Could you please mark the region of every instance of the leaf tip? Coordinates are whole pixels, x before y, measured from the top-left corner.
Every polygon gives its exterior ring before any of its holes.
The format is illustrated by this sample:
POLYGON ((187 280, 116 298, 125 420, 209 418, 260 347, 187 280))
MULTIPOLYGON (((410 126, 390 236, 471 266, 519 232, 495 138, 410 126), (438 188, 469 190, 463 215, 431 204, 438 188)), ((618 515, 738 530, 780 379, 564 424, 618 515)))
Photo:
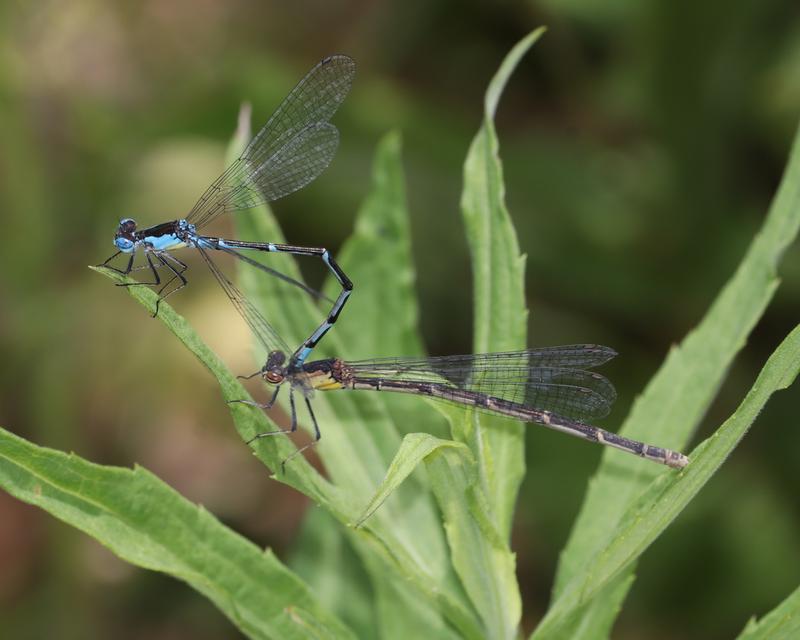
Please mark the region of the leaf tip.
POLYGON ((510 76, 517 66, 520 60, 533 45, 546 32, 546 27, 541 26, 531 32, 516 44, 503 60, 498 70, 490 82, 484 100, 485 119, 492 121, 494 118, 498 103, 510 76))

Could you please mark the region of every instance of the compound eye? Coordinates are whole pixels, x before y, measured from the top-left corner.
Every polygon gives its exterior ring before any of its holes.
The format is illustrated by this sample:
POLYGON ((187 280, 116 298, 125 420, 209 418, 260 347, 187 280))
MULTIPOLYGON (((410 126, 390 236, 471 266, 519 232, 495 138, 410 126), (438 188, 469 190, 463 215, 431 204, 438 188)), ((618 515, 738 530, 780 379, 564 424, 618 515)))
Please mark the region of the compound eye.
POLYGON ((119 226, 119 232, 124 234, 128 234, 133 233, 136 229, 136 223, 133 219, 127 218, 121 220, 119 226))
POLYGON ((133 241, 127 238, 117 236, 114 241, 114 245, 121 251, 128 253, 132 252, 134 250, 135 244, 133 241))

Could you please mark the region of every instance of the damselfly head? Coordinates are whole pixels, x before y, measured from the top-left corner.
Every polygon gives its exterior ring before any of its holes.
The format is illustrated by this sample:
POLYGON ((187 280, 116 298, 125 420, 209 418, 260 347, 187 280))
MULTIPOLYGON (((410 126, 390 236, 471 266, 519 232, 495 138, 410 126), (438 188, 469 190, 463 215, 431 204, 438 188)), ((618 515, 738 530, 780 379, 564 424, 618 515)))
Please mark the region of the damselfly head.
POLYGON ((269 353, 267 360, 262 371, 262 376, 266 382, 273 384, 279 384, 284 381, 286 374, 286 369, 284 363, 286 359, 286 355, 280 351, 276 350, 269 353))
POLYGON ((120 251, 128 253, 134 250, 135 246, 135 240, 134 236, 136 229, 136 222, 132 219, 126 218, 121 220, 114 239, 114 244, 120 251))

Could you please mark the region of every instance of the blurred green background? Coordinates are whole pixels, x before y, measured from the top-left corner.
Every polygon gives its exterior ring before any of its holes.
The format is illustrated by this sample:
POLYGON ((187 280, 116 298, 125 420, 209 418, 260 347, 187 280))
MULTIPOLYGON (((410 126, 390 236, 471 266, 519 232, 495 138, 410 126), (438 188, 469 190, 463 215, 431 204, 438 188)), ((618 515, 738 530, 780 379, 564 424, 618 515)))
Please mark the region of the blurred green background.
MULTIPOLYGON (((272 480, 237 437, 211 376, 125 293, 85 267, 113 254, 111 242, 118 218, 132 216, 145 225, 181 216, 219 172, 241 101, 251 101, 257 127, 314 62, 330 52, 348 53, 360 64, 355 89, 335 119, 343 140, 333 165, 316 183, 274 206, 290 242, 338 248, 350 231, 355 212, 368 187, 371 156, 380 135, 394 127, 402 131, 424 336, 431 354, 470 351, 471 284, 458 206, 463 158, 480 121, 484 87, 510 46, 539 24, 550 30, 518 68, 501 103, 497 121, 511 210, 527 260, 532 345, 601 341, 622 354, 605 372, 616 382, 621 399, 604 426, 615 429, 668 350, 696 323, 735 268, 766 213, 800 115, 800 6, 789 0, 470 2, 415 0, 376 2, 79 2, 0 3, 0 345, 1 353, 0 424, 40 444, 72 451, 98 463, 145 466, 239 531, 288 560, 308 501, 272 480)), ((738 631, 750 615, 770 611, 800 580, 800 516, 796 474, 799 446, 796 388, 775 397, 730 461, 646 555, 613 636, 621 638, 726 638, 738 631)), ((98 544, 34 509, 0 493, 0 636, 12 638, 231 638, 238 634, 212 605, 178 581, 126 566, 98 544)), ((529 631, 545 610, 557 558, 601 452, 597 448, 530 430, 527 451, 529 472, 522 491, 513 541, 529 631)), ((708 414, 699 441, 732 412, 771 351, 797 321, 800 256, 792 249, 781 264, 783 283, 708 414)), ((237 373, 252 371, 248 334, 208 273, 190 256, 191 286, 171 300, 237 373)), ((317 287, 324 273, 314 263, 301 265, 317 287)))

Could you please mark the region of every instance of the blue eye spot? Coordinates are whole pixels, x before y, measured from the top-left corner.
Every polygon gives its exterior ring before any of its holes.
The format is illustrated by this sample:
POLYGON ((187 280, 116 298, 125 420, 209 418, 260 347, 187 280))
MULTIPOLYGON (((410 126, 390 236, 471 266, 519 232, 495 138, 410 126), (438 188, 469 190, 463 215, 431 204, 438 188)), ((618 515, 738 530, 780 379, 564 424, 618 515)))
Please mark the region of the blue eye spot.
POLYGON ((117 237, 114 241, 115 246, 121 251, 125 252, 129 252, 133 250, 134 246, 134 242, 132 240, 122 237, 117 237))

